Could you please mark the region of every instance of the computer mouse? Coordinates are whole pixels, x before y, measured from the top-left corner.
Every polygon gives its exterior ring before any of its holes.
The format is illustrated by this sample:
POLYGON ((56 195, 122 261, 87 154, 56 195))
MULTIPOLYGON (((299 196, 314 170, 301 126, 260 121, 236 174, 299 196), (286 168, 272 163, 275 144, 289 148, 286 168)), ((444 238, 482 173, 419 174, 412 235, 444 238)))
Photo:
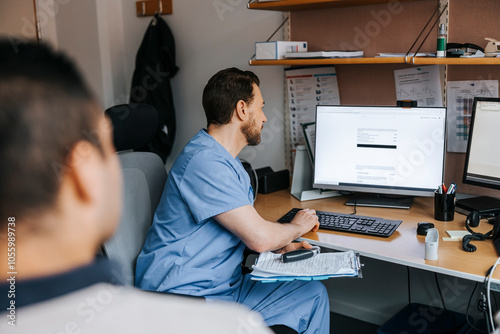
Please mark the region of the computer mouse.
POLYGON ((433 228, 434 228, 434 224, 433 223, 425 222, 419 222, 418 225, 417 230, 417 234, 420 235, 427 235, 427 233, 428 229, 433 228))

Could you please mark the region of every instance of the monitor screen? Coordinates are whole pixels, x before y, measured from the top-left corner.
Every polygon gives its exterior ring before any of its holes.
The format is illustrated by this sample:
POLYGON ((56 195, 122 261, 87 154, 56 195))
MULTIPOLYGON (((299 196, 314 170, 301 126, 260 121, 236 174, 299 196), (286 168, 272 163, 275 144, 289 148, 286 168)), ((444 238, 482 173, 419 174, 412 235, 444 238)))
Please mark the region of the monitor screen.
POLYGON ((489 188, 500 189, 500 142, 497 138, 500 124, 500 98, 475 98, 472 111, 465 165, 463 182, 489 188))
POLYGON ((319 105, 316 109, 316 131, 314 177, 314 187, 357 192, 398 195, 419 196, 433 196, 434 192, 443 181, 445 148, 445 130, 446 108, 438 107, 412 108, 369 106, 327 106, 319 105))

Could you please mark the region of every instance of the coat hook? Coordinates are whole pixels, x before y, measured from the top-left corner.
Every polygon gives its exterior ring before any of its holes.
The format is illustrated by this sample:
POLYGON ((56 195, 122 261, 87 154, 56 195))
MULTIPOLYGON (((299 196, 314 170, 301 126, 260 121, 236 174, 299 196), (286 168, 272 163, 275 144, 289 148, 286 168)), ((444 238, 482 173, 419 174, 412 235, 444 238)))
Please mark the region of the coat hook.
POLYGON ((145 16, 146 15, 146 11, 145 2, 142 2, 142 16, 145 16))
POLYGON ((163 4, 162 0, 157 1, 159 2, 159 13, 160 15, 163 14, 163 4))

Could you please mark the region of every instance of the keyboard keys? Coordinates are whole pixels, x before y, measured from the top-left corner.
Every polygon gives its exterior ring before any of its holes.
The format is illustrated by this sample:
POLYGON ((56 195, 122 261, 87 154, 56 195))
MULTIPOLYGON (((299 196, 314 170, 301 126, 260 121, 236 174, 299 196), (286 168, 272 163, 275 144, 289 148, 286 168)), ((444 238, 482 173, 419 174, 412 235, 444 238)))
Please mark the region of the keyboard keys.
MULTIPOLYGON (((379 218, 329 212, 321 211, 315 211, 319 219, 321 229, 358 233, 375 236, 388 237, 393 233, 402 222, 401 220, 390 220, 379 218)), ((301 209, 295 208, 288 212, 278 220, 278 222, 285 223, 290 222, 301 209)))

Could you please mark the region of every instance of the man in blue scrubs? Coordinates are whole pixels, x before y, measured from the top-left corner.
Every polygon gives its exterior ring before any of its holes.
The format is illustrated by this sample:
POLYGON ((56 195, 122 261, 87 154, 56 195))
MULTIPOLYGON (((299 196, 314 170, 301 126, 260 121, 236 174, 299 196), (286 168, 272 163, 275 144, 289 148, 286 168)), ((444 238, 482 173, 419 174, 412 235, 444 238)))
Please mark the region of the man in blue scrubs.
POLYGON ((307 209, 300 211, 290 224, 281 224, 264 220, 253 207, 253 193, 248 175, 237 156, 246 145, 257 145, 260 141, 261 132, 267 119, 263 112, 264 102, 259 87, 259 79, 252 72, 230 68, 217 72, 208 82, 203 93, 203 105, 207 119, 207 129, 200 130, 189 142, 176 160, 171 170, 151 228, 137 261, 136 276, 136 285, 143 289, 202 296, 209 300, 226 300, 241 303, 261 313, 269 326, 285 326, 299 333, 329 333, 329 307, 328 296, 322 283, 315 281, 300 281, 273 283, 255 282, 241 272, 241 264, 245 247, 258 252, 270 251, 285 252, 303 247, 311 248, 307 242, 291 243, 294 239, 320 226, 315 211, 307 209))

